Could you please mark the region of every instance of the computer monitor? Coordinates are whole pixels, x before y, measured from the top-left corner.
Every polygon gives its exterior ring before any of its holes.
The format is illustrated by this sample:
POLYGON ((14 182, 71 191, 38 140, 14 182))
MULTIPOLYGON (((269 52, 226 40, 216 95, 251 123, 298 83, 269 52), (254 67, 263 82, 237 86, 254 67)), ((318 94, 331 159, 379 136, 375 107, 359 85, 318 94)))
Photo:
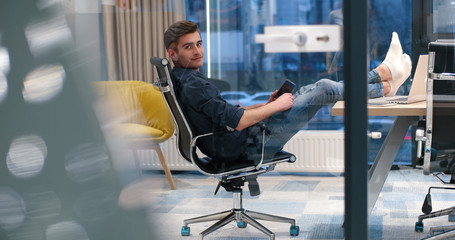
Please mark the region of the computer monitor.
POLYGON ((412 0, 412 59, 414 64, 416 64, 420 54, 428 54, 428 43, 440 39, 455 39, 455 0, 412 0))

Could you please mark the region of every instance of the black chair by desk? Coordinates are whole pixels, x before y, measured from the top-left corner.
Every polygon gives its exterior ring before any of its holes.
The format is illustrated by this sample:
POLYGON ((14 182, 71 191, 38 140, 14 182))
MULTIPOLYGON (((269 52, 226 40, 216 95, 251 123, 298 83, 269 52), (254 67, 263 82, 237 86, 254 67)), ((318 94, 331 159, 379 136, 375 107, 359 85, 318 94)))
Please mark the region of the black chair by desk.
MULTIPOLYGON (((201 173, 216 177, 219 181, 218 185, 215 191, 215 195, 220 187, 224 187, 226 191, 233 193, 233 208, 230 210, 184 220, 181 232, 181 236, 188 236, 190 232, 189 224, 212 221, 218 221, 199 234, 201 238, 224 226, 232 221, 236 221, 239 228, 244 228, 249 224, 267 235, 274 240, 276 235, 256 220, 260 220, 289 223, 291 224, 290 231, 290 235, 295 236, 299 235, 299 226, 295 225, 295 220, 288 218, 251 211, 244 209, 242 205, 242 188, 247 181, 250 193, 253 196, 260 194, 259 186, 257 180, 257 175, 274 170, 275 165, 284 162, 295 162, 296 158, 293 154, 282 151, 277 153, 273 159, 263 159, 256 165, 254 161, 242 160, 226 163, 221 159, 211 159, 207 157, 201 158, 197 156, 196 149, 196 141, 201 138, 214 134, 213 133, 197 136, 193 136, 193 131, 175 95, 173 78, 168 60, 159 58, 152 57, 150 60, 154 66, 158 76, 156 84, 160 89, 174 119, 177 126, 177 149, 182 157, 193 164, 201 173)), ((266 131, 263 128, 263 137, 266 131)))
MULTIPOLYGON (((423 155, 423 168, 424 174, 432 174, 444 184, 455 184, 455 129, 453 126, 455 122, 455 66, 454 62, 455 40, 440 40, 429 43, 429 55, 427 89, 427 103, 426 118, 424 122, 419 123, 419 128, 415 136, 419 136, 417 140, 425 141, 425 147, 422 152, 418 152, 417 155, 423 155), (440 176, 444 174, 450 175, 450 180, 445 180, 440 176)), ((423 232, 423 220, 430 218, 448 215, 449 221, 455 221, 455 206, 437 211, 432 211, 431 197, 430 193, 432 189, 444 189, 455 190, 455 188, 434 186, 429 188, 422 207, 423 214, 419 216, 415 226, 415 231, 423 232)), ((430 237, 426 239, 444 239, 455 236, 455 225, 449 226, 432 227, 429 232, 430 237)))

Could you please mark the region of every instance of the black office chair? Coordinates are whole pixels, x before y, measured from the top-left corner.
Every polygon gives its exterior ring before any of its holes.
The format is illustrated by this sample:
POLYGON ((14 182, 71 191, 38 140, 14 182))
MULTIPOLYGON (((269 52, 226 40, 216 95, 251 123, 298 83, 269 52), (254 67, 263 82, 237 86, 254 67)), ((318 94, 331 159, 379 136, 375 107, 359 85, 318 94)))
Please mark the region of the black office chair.
MULTIPOLYGON (((177 126, 177 147, 179 152, 182 157, 193 164, 201 173, 216 177, 219 181, 215 194, 219 191, 220 186, 233 193, 233 208, 230 210, 184 220, 180 235, 187 236, 190 234, 190 229, 189 224, 212 221, 218 221, 199 234, 201 238, 224 226, 232 221, 236 221, 239 228, 244 228, 249 224, 266 234, 273 240, 276 235, 256 220, 260 220, 289 223, 291 224, 290 231, 290 235, 295 236, 299 235, 299 226, 295 225, 295 220, 288 218, 250 211, 243 208, 242 203, 242 188, 247 181, 251 196, 259 195, 260 193, 257 177, 260 174, 273 170, 276 164, 286 162, 295 162, 296 158, 293 154, 282 151, 278 152, 272 159, 263 159, 257 164, 251 160, 241 160, 230 162, 226 162, 221 159, 199 158, 196 153, 196 142, 200 138, 212 135, 214 133, 210 133, 198 136, 193 136, 193 131, 176 97, 174 89, 174 81, 168 60, 159 58, 152 57, 150 60, 154 66, 158 76, 157 82, 154 84, 159 87, 175 121, 177 126)), ((263 137, 265 134, 265 129, 263 128, 263 137)))
MULTIPOLYGON (((425 141, 425 149, 418 148, 417 157, 423 159, 422 161, 424 174, 433 174, 438 180, 444 184, 455 184, 455 128, 452 126, 455 121, 455 66, 454 62, 455 40, 440 40, 429 43, 429 55, 427 89, 427 104, 426 117, 425 121, 419 122, 416 134, 416 141, 425 141), (450 175, 450 179, 444 179, 440 176, 445 174, 450 175)), ((429 188, 422 207, 423 214, 419 216, 415 226, 415 231, 423 232, 423 220, 425 219, 448 215, 449 221, 455 221, 455 206, 437 211, 432 211, 431 197, 430 193, 432 189, 438 189, 455 190, 455 188, 449 187, 444 187, 434 186, 429 188)), ((430 237, 425 239, 444 239, 455 236, 455 225, 432 227, 429 231, 430 237)))

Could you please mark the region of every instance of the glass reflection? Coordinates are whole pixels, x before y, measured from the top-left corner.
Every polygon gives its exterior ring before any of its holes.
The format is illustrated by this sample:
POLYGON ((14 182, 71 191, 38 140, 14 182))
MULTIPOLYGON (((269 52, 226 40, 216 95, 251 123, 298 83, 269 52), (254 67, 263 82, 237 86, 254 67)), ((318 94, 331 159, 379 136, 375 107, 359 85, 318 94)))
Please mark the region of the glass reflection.
POLYGON ((8 48, 2 47, 0 45, 0 73, 2 73, 5 75, 9 72, 10 68, 9 53, 7 49, 8 48))
POLYGON ((35 103, 39 103, 47 101, 51 99, 57 95, 62 91, 63 86, 66 75, 63 66, 59 65, 46 65, 41 67, 34 70, 27 75, 24 82, 23 95, 24 99, 28 102, 35 103))
POLYGON ((25 29, 25 33, 31 52, 36 57, 44 56, 43 55, 50 52, 57 47, 62 46, 66 44, 71 40, 72 36, 71 30, 68 26, 64 16, 59 16, 54 18, 36 23, 29 24, 25 29))
POLYGON ((117 211, 118 207, 117 202, 118 196, 115 192, 110 190, 107 188, 101 188, 97 189, 91 190, 80 195, 80 197, 75 201, 74 208, 76 215, 85 221, 97 221, 106 219, 113 215, 117 211))
POLYGON ((47 148, 45 143, 42 138, 36 135, 30 135, 15 139, 11 144, 7 156, 7 161, 6 161, 8 170, 16 177, 25 178, 32 177, 37 175, 41 172, 44 165, 45 159, 47 155, 47 148))
POLYGON ((7 96, 8 86, 6 77, 0 72, 0 102, 2 102, 6 97, 7 96))
POLYGON ((96 179, 100 177, 109 170, 110 165, 110 161, 107 153, 107 149, 101 146, 99 146, 93 143, 88 143, 79 145, 72 149, 69 153, 65 155, 65 169, 69 178, 74 181, 80 183, 90 181, 96 179))
POLYGON ((63 4, 61 0, 38 0, 36 3, 36 5, 39 10, 43 10, 43 9, 51 7, 58 4, 63 4))
POLYGON ((45 233, 46 237, 46 240, 59 240, 63 239, 68 240, 88 240, 89 238, 86 231, 83 227, 82 225, 75 221, 65 221, 50 225, 48 226, 45 233))
POLYGON ((39 190, 31 192, 26 192, 22 194, 25 202, 26 208, 26 213, 28 218, 39 220, 58 216, 60 214, 61 206, 61 202, 57 195, 54 191, 48 190, 39 190))
POLYGON ((25 209, 23 200, 18 193, 13 190, 9 188, 0 188, 0 227, 6 230, 11 230, 15 229, 20 226, 21 226, 25 218, 25 209))
MULTIPOLYGON (((8 52, 7 48, 3 47, 0 46, 0 102, 4 100, 7 94, 8 87, 7 80, 5 76, 6 75, 7 75, 10 69, 9 53, 8 52)), ((0 41, 1 39, 1 33, 0 35, 0 41)))

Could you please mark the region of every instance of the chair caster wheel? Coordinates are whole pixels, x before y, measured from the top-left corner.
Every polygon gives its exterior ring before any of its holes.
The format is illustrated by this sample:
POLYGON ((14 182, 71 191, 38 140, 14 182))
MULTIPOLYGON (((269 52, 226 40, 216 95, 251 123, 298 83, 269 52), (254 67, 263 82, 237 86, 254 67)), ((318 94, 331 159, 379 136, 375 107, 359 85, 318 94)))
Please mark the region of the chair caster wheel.
POLYGON ((190 234, 190 227, 188 227, 182 226, 181 232, 181 236, 189 236, 190 234))
POLYGON ((237 227, 240 228, 246 228, 247 227, 247 223, 243 221, 241 222, 237 222, 237 227))
POLYGON ((293 236, 298 236, 299 234, 299 226, 295 225, 297 226, 291 226, 290 229, 290 235, 293 236))
POLYGON ((415 227, 415 231, 418 232, 423 232, 423 227, 424 229, 423 224, 423 222, 416 222, 415 227))

